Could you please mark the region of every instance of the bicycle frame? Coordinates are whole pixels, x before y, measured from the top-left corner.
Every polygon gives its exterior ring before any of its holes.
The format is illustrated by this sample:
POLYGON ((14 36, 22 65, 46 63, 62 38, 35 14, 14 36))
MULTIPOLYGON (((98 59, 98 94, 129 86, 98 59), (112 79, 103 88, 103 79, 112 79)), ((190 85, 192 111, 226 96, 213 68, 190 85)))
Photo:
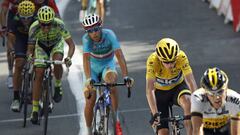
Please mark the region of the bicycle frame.
MULTIPOLYGON (((109 84, 103 83, 99 83, 101 84, 96 83, 93 85, 98 87, 97 91, 99 95, 99 96, 96 101, 94 108, 94 112, 93 127, 93 134, 96 135, 108 135, 109 133, 109 117, 111 110, 111 104, 110 89, 111 91, 110 87, 116 86, 127 85, 124 83, 109 84), (104 87, 104 90, 100 89, 100 87, 104 87), (98 114, 100 118, 98 120, 97 118, 98 114)), ((114 134, 116 134, 115 127, 116 120, 115 116, 112 117, 113 123, 112 123, 114 130, 114 134)), ((129 90, 130 92, 130 89, 129 90)))
MULTIPOLYGON (((52 105, 53 104, 52 97, 52 77, 53 79, 52 72, 52 64, 64 64, 64 62, 56 60, 48 60, 36 59, 33 61, 38 62, 42 62, 46 64, 47 65, 45 69, 44 74, 42 86, 42 100, 43 104, 42 111, 43 111, 41 115, 41 112, 39 116, 41 121, 42 114, 44 117, 44 135, 48 134, 47 133, 48 120, 49 112, 51 112, 52 106, 49 108, 49 104, 52 105)), ((41 104, 40 105, 41 107, 41 104)))
POLYGON ((171 118, 175 118, 171 121, 170 122, 170 126, 172 131, 171 132, 172 135, 180 135, 180 129, 181 129, 179 124, 181 124, 180 121, 174 119, 178 116, 173 116, 172 105, 170 105, 169 108, 169 117, 171 118))
POLYGON ((23 70, 22 71, 23 80, 22 81, 22 87, 20 93, 20 109, 21 111, 22 107, 24 108, 23 112, 24 114, 23 123, 23 127, 26 127, 27 113, 27 108, 29 97, 30 90, 32 89, 32 79, 33 75, 32 73, 33 69, 33 65, 29 64, 31 63, 26 63, 24 66, 23 70))
MULTIPOLYGON (((170 133, 170 135, 180 135, 181 133, 180 134, 181 129, 185 128, 184 127, 183 123, 181 123, 185 120, 189 120, 190 118, 190 116, 183 116, 177 115, 173 115, 173 111, 172 106, 174 105, 170 104, 169 107, 169 117, 167 118, 160 118, 160 121, 167 121, 169 123, 171 130, 169 131, 170 133)), ((154 130, 156 131, 156 134, 158 134, 158 130, 154 130)), ((157 126, 156 129, 158 129, 157 126)))
POLYGON ((99 97, 96 102, 94 109, 95 114, 93 128, 94 126, 94 134, 108 135, 108 120, 111 108, 110 109, 111 105, 110 91, 108 87, 107 87, 103 89, 105 90, 99 89, 101 88, 97 89, 97 91, 99 95, 99 97), (97 120, 97 116, 98 114, 100 118, 98 119, 97 120))

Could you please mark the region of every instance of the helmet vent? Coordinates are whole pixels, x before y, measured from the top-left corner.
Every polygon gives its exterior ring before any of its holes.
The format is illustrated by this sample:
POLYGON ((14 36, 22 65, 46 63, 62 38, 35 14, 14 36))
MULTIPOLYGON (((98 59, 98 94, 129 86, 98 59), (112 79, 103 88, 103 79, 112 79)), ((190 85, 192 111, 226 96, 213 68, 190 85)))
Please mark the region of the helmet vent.
POLYGON ((170 47, 170 43, 166 43, 168 47, 169 49, 170 47))
MULTIPOLYGON (((166 59, 166 56, 163 50, 161 50, 163 49, 159 47, 160 53, 162 56, 162 57, 166 59)), ((164 49, 165 49, 165 48, 164 47, 164 49)))

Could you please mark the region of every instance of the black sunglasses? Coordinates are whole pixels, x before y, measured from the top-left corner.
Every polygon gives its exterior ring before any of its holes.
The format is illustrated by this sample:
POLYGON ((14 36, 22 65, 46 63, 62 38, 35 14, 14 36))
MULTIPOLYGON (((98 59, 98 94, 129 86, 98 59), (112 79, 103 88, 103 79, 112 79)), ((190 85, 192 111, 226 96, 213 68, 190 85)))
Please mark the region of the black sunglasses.
POLYGON ((101 30, 101 27, 97 26, 90 29, 87 29, 86 32, 90 33, 97 32, 101 30))
POLYGON ((43 27, 47 27, 52 25, 51 21, 50 23, 41 23, 39 24, 43 27))
POLYGON ((163 63, 168 64, 172 64, 176 62, 177 61, 163 61, 163 63))
POLYGON ((22 20, 28 20, 33 18, 33 14, 32 16, 23 16, 19 15, 19 18, 22 20))

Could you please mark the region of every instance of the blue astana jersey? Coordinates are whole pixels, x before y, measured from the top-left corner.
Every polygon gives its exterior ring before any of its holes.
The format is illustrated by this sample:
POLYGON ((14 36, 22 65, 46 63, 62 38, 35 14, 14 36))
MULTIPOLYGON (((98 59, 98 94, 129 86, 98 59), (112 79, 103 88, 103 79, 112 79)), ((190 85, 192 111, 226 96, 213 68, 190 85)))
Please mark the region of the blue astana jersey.
POLYGON ((82 39, 83 43, 83 53, 90 53, 90 62, 93 63, 97 63, 102 64, 107 63, 110 61, 114 60, 114 51, 120 48, 120 47, 119 43, 115 34, 112 30, 108 29, 102 29, 101 41, 97 42, 95 42, 89 37, 87 33, 84 35, 82 39))

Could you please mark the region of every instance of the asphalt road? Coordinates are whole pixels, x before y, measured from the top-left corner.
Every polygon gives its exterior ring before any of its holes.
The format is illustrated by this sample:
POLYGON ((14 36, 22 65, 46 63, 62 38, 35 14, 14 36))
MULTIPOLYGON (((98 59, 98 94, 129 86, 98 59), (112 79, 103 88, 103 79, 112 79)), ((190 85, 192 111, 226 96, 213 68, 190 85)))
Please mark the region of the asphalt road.
MULTIPOLYGON (((121 89, 120 94, 120 116, 123 129, 124 135, 151 135, 153 132, 148 122, 150 118, 149 110, 145 94, 145 63, 149 54, 154 51, 154 47, 158 40, 164 37, 169 37, 173 38, 180 44, 180 48, 185 51, 188 57, 194 73, 197 83, 207 67, 211 67, 216 66, 222 68, 228 75, 230 79, 230 87, 240 92, 239 89, 240 76, 239 72, 240 66, 240 57, 238 57, 240 48, 240 33, 234 33, 231 25, 223 23, 224 19, 222 16, 217 16, 216 11, 208 8, 208 4, 204 3, 200 0, 187 0, 183 1, 175 0, 154 0, 150 1, 142 0, 111 0, 111 14, 106 19, 103 27, 113 29, 117 35, 125 55, 129 69, 130 74, 135 80, 135 85, 132 92, 132 96, 129 100, 127 97, 127 92, 121 89)), ((48 135, 84 135, 84 125, 82 121, 82 108, 76 101, 84 101, 80 97, 76 96, 72 89, 76 89, 81 94, 81 88, 71 84, 71 79, 65 77, 63 80, 64 96, 63 100, 60 104, 55 104, 53 112, 50 117, 48 135)), ((33 125, 28 121, 26 128, 22 128, 22 113, 14 113, 10 111, 10 105, 12 97, 12 91, 7 89, 5 84, 7 75, 8 74, 5 54, 5 50, 2 46, 0 49, 0 88, 1 92, 0 97, 0 135, 41 135, 43 130, 42 126, 37 126, 33 125)), ((75 61, 81 63, 81 37, 84 32, 78 20, 78 15, 80 7, 80 3, 76 0, 70 0, 67 4, 62 16, 68 29, 71 31, 73 38, 79 49, 76 53, 75 57, 75 61)), ((70 70, 70 73, 73 72, 71 69, 77 69, 79 74, 74 74, 83 80, 84 76, 81 74, 82 69, 81 65, 73 65, 70 70)), ((181 114, 182 110, 176 109, 176 113, 181 114)))

